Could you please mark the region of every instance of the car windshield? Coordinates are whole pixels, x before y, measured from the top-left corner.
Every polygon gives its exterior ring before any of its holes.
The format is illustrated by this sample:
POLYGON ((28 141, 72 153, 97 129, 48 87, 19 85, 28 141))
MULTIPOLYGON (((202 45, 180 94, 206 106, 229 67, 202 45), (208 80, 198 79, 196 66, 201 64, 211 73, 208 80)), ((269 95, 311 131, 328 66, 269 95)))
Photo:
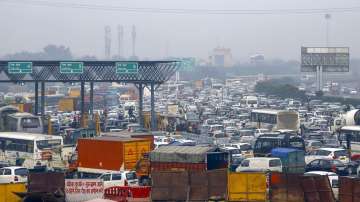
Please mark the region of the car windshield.
POLYGON ((335 139, 326 139, 325 142, 327 144, 336 144, 339 142, 335 139))
POLYGON ((249 167, 249 162, 251 161, 247 160, 243 160, 241 163, 241 167, 249 167))
POLYGON ((61 140, 59 139, 53 139, 51 140, 40 140, 36 141, 36 142, 38 149, 49 149, 56 148, 60 146, 61 146, 61 140))
POLYGON ((327 156, 330 155, 331 151, 323 150, 317 150, 316 152, 315 150, 315 155, 323 156, 327 156))
POLYGON ((15 175, 26 176, 28 175, 28 170, 25 168, 17 168, 19 169, 15 169, 15 175))
POLYGON ((281 161, 278 159, 272 159, 274 160, 270 160, 269 163, 269 167, 276 167, 281 166, 281 161))
POLYGON ((126 173, 126 179, 129 180, 133 180, 137 178, 136 175, 136 173, 134 172, 128 172, 130 173, 126 173))
POLYGON ((342 156, 347 156, 347 154, 346 150, 339 150, 341 151, 336 151, 334 152, 335 158, 342 156))
POLYGON ((322 145, 322 143, 320 142, 312 142, 311 145, 312 146, 318 147, 322 145))

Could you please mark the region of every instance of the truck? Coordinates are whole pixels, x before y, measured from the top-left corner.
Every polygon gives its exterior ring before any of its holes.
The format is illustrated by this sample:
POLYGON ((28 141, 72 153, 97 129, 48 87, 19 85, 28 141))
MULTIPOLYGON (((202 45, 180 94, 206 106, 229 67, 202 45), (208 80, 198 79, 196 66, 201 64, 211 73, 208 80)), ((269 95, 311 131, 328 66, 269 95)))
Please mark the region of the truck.
POLYGON ((224 168, 228 168, 228 161, 229 155, 225 152, 220 152, 217 148, 213 147, 203 146, 162 146, 143 156, 138 162, 136 166, 136 171, 140 179, 139 182, 141 184, 146 185, 150 178, 152 172, 165 171, 204 171, 224 168))
POLYGON ((149 140, 140 138, 134 138, 116 137, 104 136, 102 137, 88 138, 84 138, 78 139, 77 152, 77 171, 80 173, 101 174, 109 172, 120 171, 127 171, 134 170, 136 164, 143 155, 150 152, 151 148, 151 143, 149 140))
POLYGON ((282 163, 283 168, 283 172, 288 173, 304 173, 305 171, 305 164, 306 166, 305 159, 305 151, 291 148, 276 148, 271 150, 271 156, 274 157, 280 158, 282 163))
MULTIPOLYGON (((115 132, 109 132, 101 133, 101 136, 119 137, 128 138, 137 138, 146 139, 150 141, 151 145, 151 150, 155 149, 154 136, 155 135, 150 132, 142 132, 144 131, 137 132, 133 132, 126 130, 121 130, 123 131, 115 132)), ((132 125, 134 124, 130 124, 128 125, 132 125)))

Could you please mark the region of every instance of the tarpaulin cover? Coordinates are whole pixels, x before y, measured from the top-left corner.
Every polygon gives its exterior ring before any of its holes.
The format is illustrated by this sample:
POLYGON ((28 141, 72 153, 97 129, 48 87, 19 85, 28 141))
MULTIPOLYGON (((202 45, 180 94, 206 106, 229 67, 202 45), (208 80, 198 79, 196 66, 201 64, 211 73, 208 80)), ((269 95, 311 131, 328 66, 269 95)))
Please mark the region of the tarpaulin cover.
POLYGON ((150 153, 150 161, 153 162, 163 162, 196 163, 200 163, 205 162, 206 158, 208 152, 212 152, 214 149, 213 147, 193 146, 163 146, 151 152, 150 153))

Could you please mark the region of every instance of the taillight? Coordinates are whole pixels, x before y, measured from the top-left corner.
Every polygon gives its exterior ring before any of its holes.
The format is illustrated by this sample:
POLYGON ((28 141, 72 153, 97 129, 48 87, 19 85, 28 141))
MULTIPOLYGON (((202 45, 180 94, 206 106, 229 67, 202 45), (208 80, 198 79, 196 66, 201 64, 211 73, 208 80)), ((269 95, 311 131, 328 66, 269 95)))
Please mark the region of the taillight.
POLYGON ((15 175, 14 180, 16 182, 19 180, 17 175, 16 177, 15 175))
POLYGON ((332 165, 331 170, 332 172, 336 172, 336 166, 334 165, 332 165))

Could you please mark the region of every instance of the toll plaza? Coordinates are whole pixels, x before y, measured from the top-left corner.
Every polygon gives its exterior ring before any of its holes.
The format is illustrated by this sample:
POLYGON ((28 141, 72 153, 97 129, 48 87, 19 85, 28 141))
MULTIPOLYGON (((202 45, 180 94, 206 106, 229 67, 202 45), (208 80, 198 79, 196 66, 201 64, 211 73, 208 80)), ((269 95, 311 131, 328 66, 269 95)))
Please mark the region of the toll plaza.
POLYGON ((177 71, 180 66, 180 62, 176 61, 0 61, 0 82, 19 83, 34 83, 35 93, 35 103, 34 114, 37 115, 45 116, 45 84, 49 82, 80 83, 81 90, 80 93, 80 103, 81 119, 84 120, 85 114, 85 83, 90 82, 90 96, 89 112, 92 118, 93 112, 93 91, 95 82, 107 82, 130 83, 134 84, 138 90, 139 94, 139 122, 142 127, 144 125, 143 112, 143 93, 145 87, 149 89, 151 93, 151 129, 156 131, 155 96, 155 90, 162 84, 171 78, 172 75, 177 71), (39 101, 39 84, 40 86, 40 104, 39 101))

